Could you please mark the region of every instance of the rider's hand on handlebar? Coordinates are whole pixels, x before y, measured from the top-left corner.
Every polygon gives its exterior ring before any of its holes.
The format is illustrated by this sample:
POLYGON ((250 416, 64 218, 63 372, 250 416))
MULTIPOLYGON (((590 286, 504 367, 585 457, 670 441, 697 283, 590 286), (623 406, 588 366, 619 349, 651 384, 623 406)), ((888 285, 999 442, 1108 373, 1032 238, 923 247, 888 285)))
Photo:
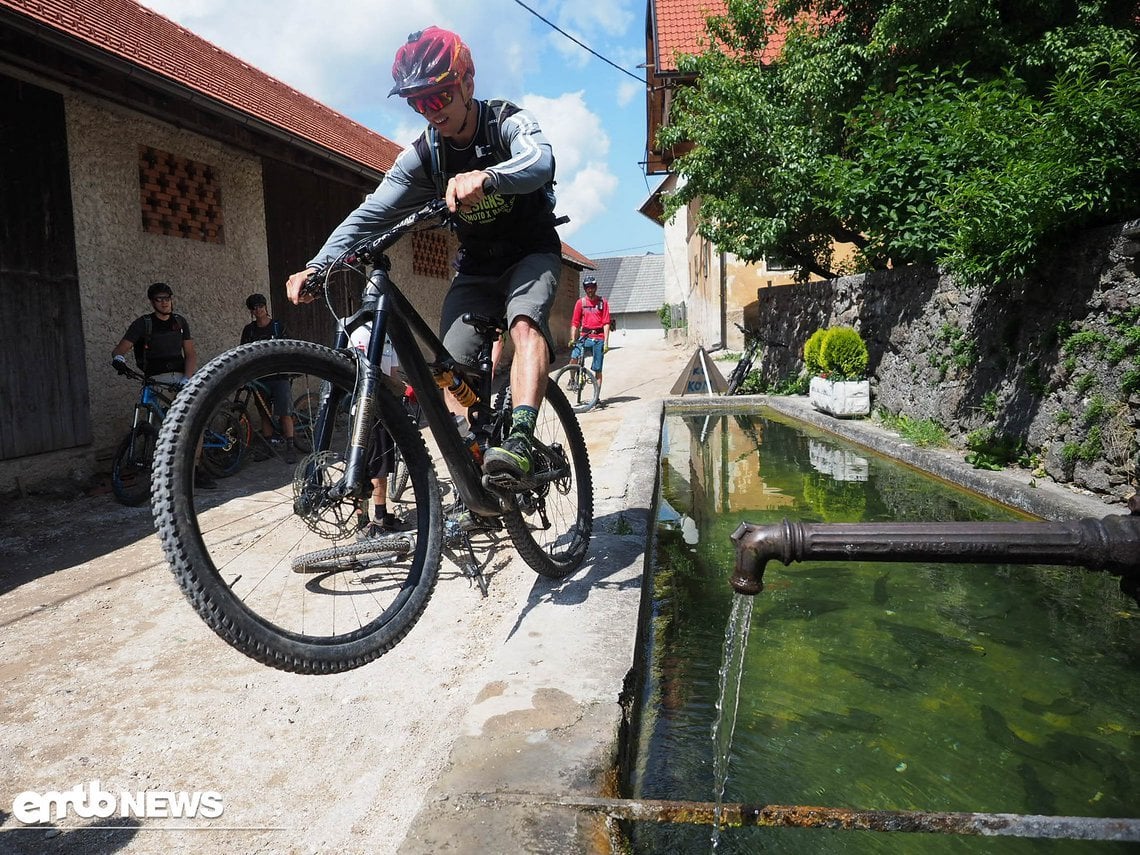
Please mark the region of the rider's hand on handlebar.
POLYGON ((121 375, 125 376, 129 375, 130 370, 126 363, 124 355, 114 355, 111 361, 112 367, 121 375))
POLYGON ((309 267, 290 276, 286 282, 287 297, 294 305, 313 302, 319 293, 319 287, 304 288, 318 272, 317 268, 309 267))
POLYGON ((471 210, 483 200, 493 183, 489 174, 481 170, 458 174, 449 180, 445 194, 445 201, 450 212, 455 213, 460 210, 471 210))

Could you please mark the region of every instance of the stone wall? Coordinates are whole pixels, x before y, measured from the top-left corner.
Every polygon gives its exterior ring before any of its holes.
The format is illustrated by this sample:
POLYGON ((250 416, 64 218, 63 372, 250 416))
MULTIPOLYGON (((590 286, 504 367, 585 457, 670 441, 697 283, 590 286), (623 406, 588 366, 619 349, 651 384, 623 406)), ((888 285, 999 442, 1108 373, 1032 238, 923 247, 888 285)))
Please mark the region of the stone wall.
POLYGON ((1039 466, 1050 478, 1120 501, 1130 496, 1140 483, 1140 283, 1137 256, 1140 251, 1140 220, 1079 235, 1060 262, 1035 278, 984 290, 962 288, 936 270, 907 268, 759 292, 759 331, 764 340, 788 344, 767 348, 762 369, 769 385, 801 372, 805 338, 820 326, 844 324, 858 328, 869 346, 873 405, 915 419, 932 419, 945 427, 956 445, 963 446, 971 432, 990 427, 998 433, 1023 440, 1039 466))

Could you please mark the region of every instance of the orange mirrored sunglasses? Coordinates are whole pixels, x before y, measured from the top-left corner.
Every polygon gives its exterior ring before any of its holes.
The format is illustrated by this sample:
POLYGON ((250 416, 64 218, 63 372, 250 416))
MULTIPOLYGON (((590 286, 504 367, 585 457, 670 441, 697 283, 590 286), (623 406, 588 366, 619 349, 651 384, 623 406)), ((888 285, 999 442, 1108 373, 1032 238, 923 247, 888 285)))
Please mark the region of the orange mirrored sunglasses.
POLYGON ((454 86, 439 91, 424 95, 406 98, 408 104, 418 113, 422 114, 437 112, 447 107, 454 101, 457 90, 454 86))

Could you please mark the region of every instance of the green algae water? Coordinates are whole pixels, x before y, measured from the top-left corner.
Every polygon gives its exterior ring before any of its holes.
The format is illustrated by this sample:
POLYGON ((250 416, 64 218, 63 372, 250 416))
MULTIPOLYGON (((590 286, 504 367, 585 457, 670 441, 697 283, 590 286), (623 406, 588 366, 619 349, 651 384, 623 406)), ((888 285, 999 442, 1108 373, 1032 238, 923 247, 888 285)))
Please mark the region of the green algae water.
MULTIPOLYGON (((636 761, 625 777, 631 797, 715 802, 721 785, 725 802, 819 805, 855 809, 997 812, 1104 817, 1140 817, 1140 611, 1109 575, 1059 567, 846 562, 768 563, 764 591, 755 598, 743 661, 737 714, 724 776, 712 737, 726 637, 734 596, 728 584, 735 555, 729 536, 740 522, 970 521, 1020 518, 1013 512, 767 411, 759 416, 667 416, 661 467, 660 509, 641 650, 646 668, 635 721, 636 761)), ((724 829, 716 835, 715 852, 860 853, 1136 853, 1135 844, 796 829, 724 829)), ((639 823, 632 830, 635 853, 713 852, 709 827, 639 823)))

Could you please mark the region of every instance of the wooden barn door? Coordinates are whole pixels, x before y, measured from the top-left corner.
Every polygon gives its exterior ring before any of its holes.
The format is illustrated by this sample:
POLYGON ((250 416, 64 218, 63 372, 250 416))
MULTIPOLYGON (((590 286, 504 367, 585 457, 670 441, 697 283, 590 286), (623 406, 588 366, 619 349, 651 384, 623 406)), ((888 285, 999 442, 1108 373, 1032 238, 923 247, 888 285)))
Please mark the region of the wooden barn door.
MULTIPOLYGON (((322 302, 300 306, 290 304, 285 295, 285 281, 289 275, 301 269, 323 244, 330 233, 361 201, 373 188, 362 177, 358 186, 353 187, 271 159, 264 159, 262 164, 271 291, 272 314, 284 324, 289 337, 330 344, 334 328, 332 317, 322 302)), ((359 295, 360 281, 346 278, 343 294, 359 295)))
POLYGON ((85 348, 81 318, 63 100, 61 95, 0 75, 0 102, 5 108, 0 120, 0 460, 90 444, 91 434, 85 348))

